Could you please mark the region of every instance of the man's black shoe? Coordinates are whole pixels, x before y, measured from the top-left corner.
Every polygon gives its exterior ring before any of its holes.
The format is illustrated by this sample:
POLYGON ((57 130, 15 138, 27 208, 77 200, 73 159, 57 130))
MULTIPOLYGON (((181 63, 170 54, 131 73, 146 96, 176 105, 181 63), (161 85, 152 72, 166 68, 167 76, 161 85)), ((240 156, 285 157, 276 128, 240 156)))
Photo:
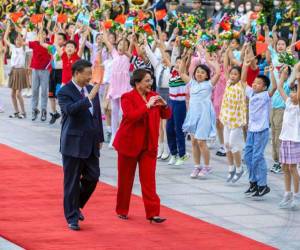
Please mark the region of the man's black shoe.
POLYGON ((263 198, 263 196, 270 192, 270 188, 266 185, 267 186, 259 186, 255 193, 252 196, 253 199, 255 199, 259 200, 263 198))
POLYGON ((38 109, 36 109, 32 111, 32 121, 35 121, 36 120, 38 115, 40 112, 38 109))
POLYGON ((246 192, 245 191, 245 196, 248 197, 253 197, 251 196, 257 192, 255 191, 259 191, 258 190, 257 182, 250 182, 250 186, 246 192))
POLYGON ((50 122, 48 123, 53 124, 57 121, 56 120, 60 118, 61 116, 57 111, 56 113, 52 114, 54 113, 50 113, 51 117, 50 122))
POLYGON ((43 109, 41 115, 41 121, 46 121, 47 117, 47 111, 43 109))
POLYGON ((69 223, 68 226, 71 230, 77 231, 81 229, 80 228, 78 224, 79 223, 69 223))
POLYGON ((81 211, 79 209, 79 219, 80 221, 84 221, 85 218, 81 211))

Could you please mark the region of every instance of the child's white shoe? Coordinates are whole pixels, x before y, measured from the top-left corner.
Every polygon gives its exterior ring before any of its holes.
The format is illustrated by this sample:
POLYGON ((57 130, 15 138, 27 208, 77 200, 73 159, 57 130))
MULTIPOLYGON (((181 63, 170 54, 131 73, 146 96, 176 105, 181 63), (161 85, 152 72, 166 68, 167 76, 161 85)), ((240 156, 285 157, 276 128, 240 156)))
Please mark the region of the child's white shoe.
POLYGON ((287 192, 289 193, 285 194, 283 198, 279 204, 279 208, 284 209, 290 208, 291 206, 291 204, 293 200, 293 196, 291 192, 287 192))
POLYGON ((300 209, 300 195, 295 195, 294 194, 293 199, 290 206, 292 210, 296 210, 300 209))

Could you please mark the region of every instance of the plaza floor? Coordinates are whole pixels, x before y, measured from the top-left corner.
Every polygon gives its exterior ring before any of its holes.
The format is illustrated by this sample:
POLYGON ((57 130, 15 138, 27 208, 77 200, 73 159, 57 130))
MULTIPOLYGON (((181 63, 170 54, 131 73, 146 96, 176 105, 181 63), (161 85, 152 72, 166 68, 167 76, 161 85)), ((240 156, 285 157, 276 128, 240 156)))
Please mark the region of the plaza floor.
MULTIPOLYGON (((200 219, 217 225, 281 249, 300 249, 300 211, 281 210, 277 206, 283 195, 283 174, 269 173, 268 180, 271 191, 264 201, 254 201, 245 198, 243 194, 248 184, 246 174, 237 184, 225 184, 227 172, 226 158, 215 156, 216 148, 211 148, 211 155, 212 159, 211 164, 215 171, 205 180, 189 178, 193 167, 191 158, 185 165, 178 167, 168 166, 166 162, 158 161, 157 168, 157 188, 162 204, 179 211, 200 219)), ((8 118, 9 114, 13 113, 10 100, 10 91, 6 88, 0 88, 0 101, 4 105, 5 113, 0 113, 0 143, 5 144, 51 162, 61 164, 61 157, 59 151, 59 142, 60 126, 59 122, 53 125, 39 120, 32 122, 30 118, 30 99, 25 99, 27 111, 29 117, 24 120, 12 119, 8 118)), ((116 152, 104 145, 100 158, 101 172, 100 181, 116 186, 117 181, 116 152)), ((22 249, 0 237, 0 250, 22 249)), ((137 177, 134 186, 134 194, 141 195, 140 186, 137 177)), ((269 143, 266 153, 269 167, 272 163, 269 143)), ((192 147, 188 143, 188 152, 192 147)))

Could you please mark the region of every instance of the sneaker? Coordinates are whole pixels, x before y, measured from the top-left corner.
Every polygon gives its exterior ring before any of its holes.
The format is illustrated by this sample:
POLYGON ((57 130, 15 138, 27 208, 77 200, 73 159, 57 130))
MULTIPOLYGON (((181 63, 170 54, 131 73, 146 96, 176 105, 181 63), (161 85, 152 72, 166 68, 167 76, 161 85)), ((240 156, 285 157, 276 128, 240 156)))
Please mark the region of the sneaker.
POLYGON ((184 164, 190 157, 190 155, 189 154, 185 154, 185 155, 181 157, 176 160, 175 166, 180 166, 184 164))
POLYGON ((278 164, 274 172, 274 173, 278 174, 282 173, 282 168, 280 164, 278 164))
POLYGON ((234 171, 229 171, 228 174, 226 182, 230 182, 233 178, 235 174, 235 168, 234 171))
POLYGON ((60 118, 62 116, 57 112, 53 113, 55 114, 51 113, 50 112, 51 118, 49 124, 53 124, 57 121, 56 120, 60 118))
POLYGON ((25 112, 24 113, 20 113, 18 118, 21 119, 25 119, 27 116, 25 112))
POLYGON ((41 115, 41 121, 46 121, 47 117, 47 111, 43 109, 41 115))
POLYGON ((241 172, 235 172, 235 174, 232 180, 232 183, 235 183, 243 176, 244 172, 243 168, 241 166, 242 170, 241 172))
POLYGON ((112 133, 107 131, 106 134, 106 142, 109 143, 111 141, 112 133))
POLYGON ((200 177, 205 177, 211 173, 212 171, 212 167, 203 167, 199 174, 197 175, 200 177))
POLYGON ((168 165, 174 165, 175 164, 177 159, 177 155, 171 155, 170 159, 168 163, 168 165))
POLYGON ((225 157, 226 156, 226 152, 224 148, 225 147, 220 147, 216 153, 217 156, 225 157))
POLYGON ((250 182, 250 187, 249 185, 248 191, 247 189, 244 193, 246 197, 250 197, 256 192, 258 187, 257 188, 257 183, 255 182, 250 182))
POLYGON ((292 210, 296 210, 300 209, 300 196, 298 195, 296 196, 294 195, 293 199, 290 206, 292 210))
POLYGON ((195 167, 193 171, 190 176, 192 178, 197 178, 202 169, 202 167, 195 167))
POLYGON ((32 111, 32 121, 35 121, 37 119, 38 115, 40 112, 38 109, 36 109, 32 111))
POLYGON ((113 144, 113 140, 112 137, 108 146, 109 149, 114 149, 113 144))
POLYGON ((16 112, 11 115, 9 115, 9 118, 19 118, 19 112, 16 112))
POLYGON ((256 200, 260 200, 263 199, 263 196, 270 192, 270 188, 266 185, 267 186, 258 186, 258 188, 254 194, 253 193, 252 198, 256 200))
POLYGON ((161 156, 160 159, 162 160, 166 160, 170 157, 170 153, 168 152, 166 152, 164 151, 161 156))
POLYGON ((26 90, 28 91, 27 92, 25 96, 28 98, 32 97, 32 89, 30 88, 26 90))
POLYGON ((280 203, 279 204, 279 208, 284 209, 290 208, 291 206, 291 204, 293 200, 293 196, 291 192, 287 193, 289 194, 284 195, 284 196, 280 203))
POLYGON ((271 167, 270 172, 276 173, 276 171, 278 167, 280 164, 279 162, 274 162, 273 166, 271 167))

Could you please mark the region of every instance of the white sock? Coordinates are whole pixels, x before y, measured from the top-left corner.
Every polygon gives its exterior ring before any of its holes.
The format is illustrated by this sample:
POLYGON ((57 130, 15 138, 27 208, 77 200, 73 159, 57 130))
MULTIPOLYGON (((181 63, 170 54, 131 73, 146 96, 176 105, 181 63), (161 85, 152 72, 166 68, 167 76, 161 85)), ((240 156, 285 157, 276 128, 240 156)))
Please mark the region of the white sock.
POLYGON ((233 165, 229 165, 228 167, 228 171, 231 172, 233 172, 235 168, 235 166, 233 165))
POLYGON ((242 167, 240 166, 241 167, 236 167, 236 171, 237 173, 241 173, 242 171, 242 167))
POLYGON ((293 193, 293 197, 298 198, 300 198, 300 196, 299 192, 297 193, 293 193))
POLYGON ((194 165, 194 168, 200 168, 200 164, 198 165, 194 165))
POLYGON ((284 194, 284 196, 287 196, 291 194, 290 190, 288 193, 287 190, 284 194))
POLYGON ((110 134, 111 132, 111 126, 107 126, 107 130, 110 134))
POLYGON ((224 144, 222 144, 221 143, 220 148, 225 149, 224 144))
POLYGON ((210 166, 208 165, 204 165, 204 168, 210 168, 210 166))

